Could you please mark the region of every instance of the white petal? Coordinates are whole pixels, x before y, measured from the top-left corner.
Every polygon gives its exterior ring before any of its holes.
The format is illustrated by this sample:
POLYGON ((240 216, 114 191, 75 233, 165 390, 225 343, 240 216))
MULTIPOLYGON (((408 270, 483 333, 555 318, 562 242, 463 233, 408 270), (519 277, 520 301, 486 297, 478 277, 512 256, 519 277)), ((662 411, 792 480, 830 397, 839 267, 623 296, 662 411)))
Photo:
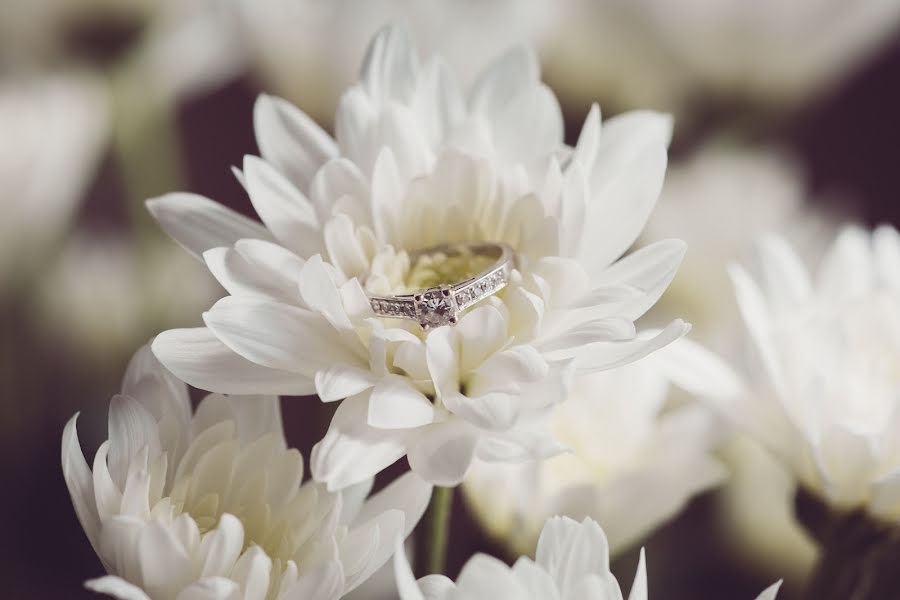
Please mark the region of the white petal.
POLYGON ((492 124, 495 144, 499 155, 514 163, 529 164, 544 157, 550 152, 559 147, 563 139, 563 121, 561 109, 554 93, 545 85, 539 84, 517 96, 503 107, 503 110, 493 115, 492 124), (528 123, 528 127, 523 127, 522 123, 528 123))
MULTIPOLYGON (((445 576, 436 574, 424 576, 418 580, 418 586, 424 596, 424 600, 443 600, 449 596, 455 588, 455 583, 445 576)), ((407 600, 405 597, 400 600, 407 600)))
POLYGON ((621 598, 616 581, 609 572, 609 548, 605 534, 596 522, 587 518, 580 523, 566 517, 553 517, 547 521, 541 533, 536 550, 536 562, 546 570, 557 584, 563 598, 577 596, 569 596, 581 581, 590 576, 596 576, 607 587, 610 598, 621 598))
POLYGON ((575 357, 586 345, 597 342, 613 342, 633 339, 636 333, 634 324, 631 320, 621 317, 608 317, 577 324, 572 328, 549 337, 539 343, 538 349, 551 360, 575 357))
POLYGON ((333 267, 325 263, 318 254, 306 261, 300 276, 299 287, 302 298, 310 309, 323 315, 334 328, 349 330, 352 326, 343 305, 343 301, 337 285, 332 277, 333 267))
POLYGON ((850 298, 868 291, 874 282, 873 264, 871 259, 870 236, 866 231, 857 226, 847 226, 842 230, 822 261, 819 271, 818 289, 821 294, 837 301, 850 298))
POLYGON ((257 273, 258 278, 268 280, 268 288, 281 290, 286 297, 295 298, 299 275, 304 264, 302 259, 287 249, 277 244, 261 240, 243 239, 235 243, 234 248, 257 273))
POLYGON ((278 168, 302 191, 306 191, 317 169, 329 159, 337 155, 337 147, 334 141, 309 117, 290 103, 282 99, 262 94, 257 100, 254 110, 254 126, 257 142, 263 157, 278 168))
POLYGON ((640 553, 640 557, 638 566, 632 586, 629 595, 628 600, 647 600, 648 594, 645 553, 644 549, 642 548, 640 553))
POLYGON ((664 375, 677 386, 696 396, 734 398, 740 395, 744 390, 744 385, 740 377, 729 364, 720 357, 697 343, 687 338, 681 338, 654 353, 651 359, 655 365, 658 365, 664 375))
POLYGON ((159 223, 163 230, 188 251, 199 257, 208 249, 224 246, 231 246, 240 239, 247 238, 272 241, 272 236, 263 225, 224 206, 199 195, 186 193, 173 193, 157 198, 148 200, 146 204, 149 211, 159 223))
POLYGON ((429 332, 426 341, 426 359, 429 372, 439 399, 445 394, 456 393, 459 388, 459 372, 456 331, 450 327, 442 327, 429 332))
POLYGON ((584 167, 589 167, 595 164, 596 156, 598 150, 601 131, 601 112, 598 104, 593 103, 586 118, 581 130, 573 153, 571 157, 571 163, 578 163, 584 167))
POLYGON ((406 451, 406 435, 401 432, 377 429, 367 425, 368 411, 368 398, 366 393, 343 400, 335 413, 328 431, 320 442, 313 449, 310 459, 310 467, 315 480, 327 483, 329 491, 340 489, 373 476, 403 456, 406 451))
POLYGON ((380 491, 366 500, 352 524, 364 523, 379 514, 391 509, 396 509, 402 511, 404 515, 404 528, 401 533, 403 537, 409 536, 418 523, 426 510, 430 500, 433 486, 423 480, 415 473, 407 472, 396 479, 380 491))
POLYGON ((334 329, 322 316, 312 311, 285 304, 264 300, 231 296, 219 300, 204 316, 204 322, 221 341, 235 352, 250 361, 269 368, 297 372, 312 378, 317 370, 337 365, 357 365, 360 361, 343 342, 334 329))
POLYGON ((130 583, 116 576, 108 575, 103 577, 86 581, 84 586, 89 590, 118 598, 120 600, 152 600, 144 591, 130 583))
POLYGON ((507 565, 498 559, 484 554, 475 554, 464 566, 456 582, 458 598, 528 598, 530 594, 523 584, 516 580, 507 565))
POLYGON ((319 222, 314 208, 305 195, 268 163, 256 157, 246 156, 244 160, 244 172, 247 190, 254 208, 268 228, 284 246, 292 250, 302 257, 307 257, 321 250, 322 242, 319 222))
POLYGON ((634 321, 644 314, 661 296, 675 275, 687 249, 687 245, 681 240, 664 240, 641 248, 618 261, 592 279, 593 283, 600 286, 616 286, 623 285, 643 291, 640 298, 635 299, 629 298, 620 303, 612 303, 599 307, 599 312, 591 313, 597 316, 610 315, 624 316, 634 321))
POLYGON ((652 113, 632 112, 608 120, 603 126, 594 165, 584 165, 590 174, 589 194, 584 245, 582 255, 591 273, 597 274, 620 256, 637 239, 655 205, 661 190, 667 163, 667 148, 671 133, 671 117, 652 113))
POLYGON ((579 356, 576 364, 581 374, 615 368, 635 361, 675 341, 689 332, 690 326, 679 319, 675 319, 665 328, 653 337, 646 339, 639 337, 633 340, 617 342, 597 342, 585 347, 583 352, 579 356))
POLYGON ((900 290, 900 235, 896 229, 890 226, 883 225, 876 228, 873 234, 873 249, 879 277, 882 283, 895 290, 900 290))
POLYGON ((757 600, 775 600, 778 591, 781 587, 782 581, 779 581, 774 584, 762 592, 757 598, 757 600))
POLYGON ((230 580, 223 577, 210 577, 199 580, 180 592, 175 600, 243 600, 240 588, 238 584, 230 580))
POLYGON ((61 458, 63 474, 77 516, 96 553, 98 549, 97 542, 100 525, 94 493, 92 474, 89 468, 81 450, 77 432, 77 424, 78 413, 66 423, 62 437, 62 445, 61 458))
POLYGON ((373 427, 384 429, 405 429, 419 427, 432 423, 434 419, 434 407, 427 397, 415 388, 406 378, 394 375, 388 375, 376 384, 370 395, 368 414, 368 424, 373 427))
POLYGON ((157 335, 152 345, 153 352, 166 367, 182 380, 198 388, 221 393, 246 394, 261 393, 291 395, 309 395, 316 392, 312 379, 300 374, 266 367, 248 361, 223 344, 212 331, 205 327, 201 328, 169 330, 157 335))
MULTIPOLYGON (((255 297, 296 304, 299 300, 296 277, 292 282, 289 274, 285 273, 275 277, 250 262, 237 249, 221 247, 208 250, 203 254, 203 258, 214 277, 231 295, 255 297)), ((275 247, 275 245, 260 241, 259 243, 275 247)), ((299 278, 299 267, 294 276, 299 278)), ((299 261, 299 257, 291 254, 299 261)))
POLYGON ((402 541, 397 540, 396 543, 393 563, 396 582, 400 600, 425 600, 425 599, 415 579, 405 553, 402 541))
POLYGON ((109 470, 114 482, 118 485, 120 489, 124 489, 130 465, 139 451, 146 448, 150 459, 155 459, 162 451, 159 438, 158 426, 154 417, 136 400, 130 397, 118 395, 112 398, 108 414, 109 444, 109 470))
POLYGON ((258 546, 251 546, 241 557, 236 564, 230 576, 234 580, 240 584, 244 595, 243 600, 265 600, 269 588, 272 565, 272 559, 258 546))
POLYGON ((418 70, 418 58, 406 30, 398 26, 388 25, 379 30, 368 47, 361 70, 360 79, 367 93, 378 102, 407 99, 413 88, 418 70))
POLYGON ((735 291, 736 301, 747 331, 766 370, 777 391, 781 391, 781 379, 779 362, 771 335, 770 330, 771 317, 769 308, 760 289, 743 268, 733 265, 729 268, 729 274, 735 291))
POLYGON ((502 314, 496 307, 489 305, 474 308, 462 317, 455 328, 459 336, 459 369, 463 372, 467 372, 477 368, 486 358, 501 348, 509 339, 506 322, 502 314))
POLYGON ((222 515, 216 528, 204 535, 201 542, 200 553, 202 558, 201 577, 220 576, 226 576, 230 573, 241 553, 244 542, 244 534, 243 527, 239 519, 227 513, 222 515))
POLYGON ((289 588, 286 592, 279 596, 279 600, 306 600, 310 599, 323 600, 337 600, 342 596, 344 589, 344 578, 340 563, 335 560, 327 563, 320 565, 300 576, 295 584, 289 588))
POLYGON ((240 440, 243 445, 248 445, 267 434, 274 433, 283 438, 283 428, 279 397, 259 395, 252 396, 242 395, 227 396, 219 394, 210 394, 201 401, 195 412, 192 425, 195 435, 221 422, 229 421, 234 423, 240 440))
POLYGON ((766 235, 759 240, 758 249, 766 283, 765 287, 769 301, 776 311, 780 307, 789 308, 806 299, 811 292, 811 284, 808 271, 795 251, 788 245, 784 239, 774 235, 766 235))
POLYGON ((453 419, 447 422, 432 425, 416 430, 419 434, 408 450, 408 459, 411 469, 423 479, 436 485, 447 486, 457 486, 464 478, 473 460, 478 438, 469 426, 456 422, 460 419, 453 419))
POLYGON ((368 204, 369 192, 369 183, 357 165, 348 159, 341 157, 332 160, 324 164, 317 172, 313 180, 310 194, 313 201, 321 218, 342 213, 349 215, 352 221, 358 225, 371 225, 371 217, 368 204))
POLYGON ((144 589, 152 597, 170 597, 173 591, 178 590, 189 581, 192 575, 192 567, 191 560, 174 535, 161 524, 152 521, 143 526, 137 541, 137 552, 144 589))
POLYGON ((532 598, 544 600, 558 600, 560 597, 555 583, 546 571, 529 559, 525 557, 521 557, 515 563, 512 568, 512 572, 516 578, 524 587, 530 591, 532 598))
POLYGON ((318 371, 315 376, 316 391, 323 402, 331 402, 344 399, 362 392, 372 387, 377 382, 370 370, 353 367, 336 366, 327 369, 318 371))
POLYGON ((350 530, 341 547, 341 561, 344 567, 346 580, 345 585, 345 593, 354 589, 370 577, 389 560, 395 548, 396 540, 402 537, 404 530, 404 514, 398 510, 386 510, 350 530))
POLYGON ((470 98, 470 110, 491 117, 502 114, 510 102, 518 95, 524 92, 537 83, 539 78, 539 69, 537 59, 533 51, 523 45, 512 49, 498 58, 485 69, 474 85, 470 98))

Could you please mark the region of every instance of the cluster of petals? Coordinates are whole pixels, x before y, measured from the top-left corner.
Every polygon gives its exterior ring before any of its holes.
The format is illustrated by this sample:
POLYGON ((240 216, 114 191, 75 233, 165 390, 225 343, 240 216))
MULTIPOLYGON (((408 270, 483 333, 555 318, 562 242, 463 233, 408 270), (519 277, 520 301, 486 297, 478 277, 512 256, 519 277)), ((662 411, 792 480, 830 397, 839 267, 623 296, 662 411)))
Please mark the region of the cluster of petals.
POLYGON ((161 366, 146 346, 133 357, 125 377, 122 394, 112 398, 109 411, 109 439, 98 448, 91 470, 81 453, 74 416, 64 428, 61 465, 76 513, 108 575, 87 582, 88 588, 125 600, 263 600, 338 599, 361 584, 390 559, 396 543, 411 531, 426 508, 432 487, 410 472, 370 498, 371 480, 339 492, 328 492, 321 483, 302 483, 303 463, 300 452, 286 447, 277 397, 208 395, 192 415, 187 388, 161 366))
POLYGON ((552 420, 552 432, 569 451, 543 461, 512 465, 476 462, 463 484, 465 495, 485 529, 520 554, 532 553, 545 521, 556 514, 577 518, 589 517, 601 523, 613 554, 621 552, 680 511, 692 497, 724 481, 727 471, 713 454, 723 435, 720 422, 705 404, 685 400, 682 396, 730 396, 736 387, 728 365, 689 339, 682 339, 632 365, 579 378, 573 386, 568 400, 557 408, 552 420), (691 358, 686 362, 680 359, 686 352, 691 358))
MULTIPOLYGON (((548 520, 541 533, 534 559, 520 557, 512 567, 489 555, 477 554, 468 561, 455 583, 443 575, 429 575, 416 581, 402 552, 394 554, 394 566, 401 600, 457 600, 492 600, 496 598, 509 598, 517 600, 624 600, 618 581, 609 570, 609 546, 604 532, 596 522, 587 518, 580 523, 567 517, 555 517, 548 520)), ((642 550, 637 571, 627 600, 647 600, 648 592, 645 558, 642 550)), ((774 600, 781 582, 771 585, 756 600, 774 600)))
POLYGON ((839 233, 814 276, 784 239, 772 236, 762 239, 758 248, 762 275, 755 281, 743 267, 733 266, 731 273, 747 334, 754 350, 755 384, 722 405, 723 412, 760 441, 787 465, 800 483, 838 509, 867 508, 874 516, 894 522, 900 517, 900 440, 894 433, 900 425, 900 333, 900 236, 894 228, 883 225, 871 232, 849 225, 839 233))
POLYGON ((248 156, 238 173, 262 224, 197 195, 173 194, 149 202, 150 209, 167 233, 203 259, 229 294, 204 314, 205 328, 167 331, 158 337, 152 350, 173 373, 197 387, 223 393, 318 394, 324 402, 342 400, 327 435, 312 452, 312 476, 334 490, 366 479, 403 456, 423 479, 446 486, 461 482, 473 460, 516 461, 545 458, 561 451, 547 427, 547 417, 576 376, 627 364, 682 336, 689 327, 678 319, 649 339, 637 337, 634 323, 663 293, 684 254, 684 245, 675 239, 659 242, 622 257, 637 238, 660 193, 672 124, 667 116, 645 112, 629 113, 601 123, 599 109, 592 108, 575 148, 564 145, 560 106, 540 78, 535 56, 527 49, 515 48, 489 65, 466 96, 438 56, 421 63, 403 30, 388 27, 374 37, 357 82, 344 93, 336 115, 334 139, 286 101, 264 96, 257 103, 253 120, 262 157, 248 156), (464 314, 456 327, 422 331, 412 322, 374 317, 366 293, 410 293, 423 267, 410 262, 410 253, 439 244, 466 241, 505 242, 515 249, 519 266, 506 289, 464 314))

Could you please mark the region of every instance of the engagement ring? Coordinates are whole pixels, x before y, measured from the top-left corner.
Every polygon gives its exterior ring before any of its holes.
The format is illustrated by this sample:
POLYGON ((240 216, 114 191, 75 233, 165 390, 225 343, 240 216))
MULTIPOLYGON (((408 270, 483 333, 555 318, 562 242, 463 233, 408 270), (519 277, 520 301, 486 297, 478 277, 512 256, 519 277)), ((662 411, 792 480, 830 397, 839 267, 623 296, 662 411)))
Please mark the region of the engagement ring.
POLYGON ((462 311, 505 287, 508 283, 511 271, 515 268, 515 254, 511 247, 504 243, 469 242, 465 243, 445 244, 419 250, 410 256, 413 266, 421 256, 444 254, 450 257, 467 254, 495 259, 489 267, 462 281, 421 289, 411 294, 380 296, 370 295, 370 303, 375 313, 380 316, 416 320, 423 329, 435 328, 456 323, 462 311))

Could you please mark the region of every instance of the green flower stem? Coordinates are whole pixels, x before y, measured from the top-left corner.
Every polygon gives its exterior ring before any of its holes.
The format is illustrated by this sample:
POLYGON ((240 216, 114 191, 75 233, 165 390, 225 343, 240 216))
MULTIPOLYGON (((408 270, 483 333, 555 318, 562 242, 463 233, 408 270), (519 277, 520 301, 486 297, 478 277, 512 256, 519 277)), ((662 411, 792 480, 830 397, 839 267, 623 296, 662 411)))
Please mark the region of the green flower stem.
POLYGON ((434 487, 429 507, 424 520, 420 539, 423 543, 421 547, 425 551, 423 569, 420 569, 419 576, 443 573, 445 567, 449 534, 449 527, 452 509, 454 491, 454 487, 434 487))

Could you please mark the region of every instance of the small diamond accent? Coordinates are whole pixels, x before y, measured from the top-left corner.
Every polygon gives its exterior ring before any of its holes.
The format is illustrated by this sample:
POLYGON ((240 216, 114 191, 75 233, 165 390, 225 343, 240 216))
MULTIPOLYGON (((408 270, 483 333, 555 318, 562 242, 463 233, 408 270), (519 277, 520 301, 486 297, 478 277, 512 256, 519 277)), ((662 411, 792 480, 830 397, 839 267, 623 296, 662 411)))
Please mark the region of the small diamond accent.
POLYGON ((439 289, 433 289, 422 293, 420 299, 416 299, 416 311, 418 320, 421 326, 426 329, 438 327, 455 323, 457 314, 457 309, 451 297, 439 289))

